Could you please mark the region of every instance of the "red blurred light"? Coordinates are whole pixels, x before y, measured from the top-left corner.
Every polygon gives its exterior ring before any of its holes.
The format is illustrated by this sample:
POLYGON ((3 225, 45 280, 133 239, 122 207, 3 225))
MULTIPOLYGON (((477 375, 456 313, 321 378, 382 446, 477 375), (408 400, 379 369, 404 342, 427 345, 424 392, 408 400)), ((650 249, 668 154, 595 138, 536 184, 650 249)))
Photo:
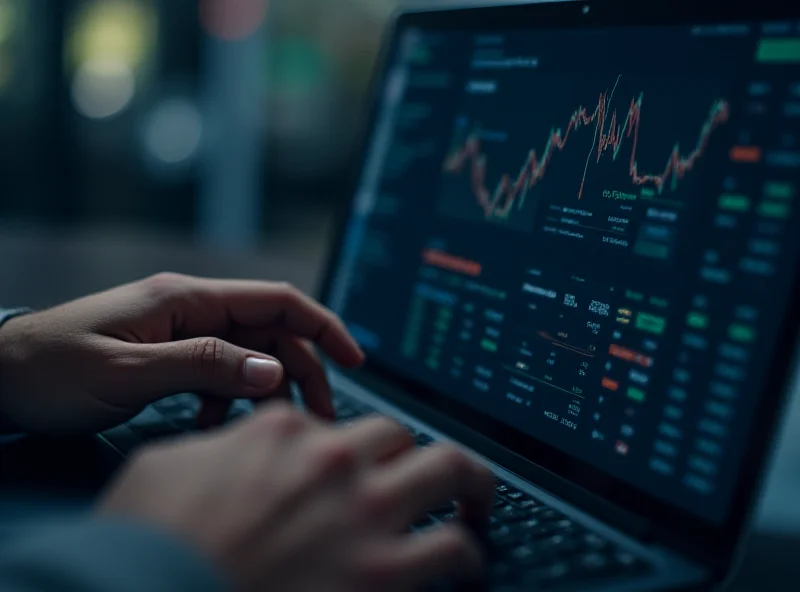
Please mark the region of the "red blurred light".
POLYGON ((269 0, 201 0, 199 7, 199 15, 201 24, 209 35, 222 39, 231 41, 248 37, 256 31, 265 20, 269 0))

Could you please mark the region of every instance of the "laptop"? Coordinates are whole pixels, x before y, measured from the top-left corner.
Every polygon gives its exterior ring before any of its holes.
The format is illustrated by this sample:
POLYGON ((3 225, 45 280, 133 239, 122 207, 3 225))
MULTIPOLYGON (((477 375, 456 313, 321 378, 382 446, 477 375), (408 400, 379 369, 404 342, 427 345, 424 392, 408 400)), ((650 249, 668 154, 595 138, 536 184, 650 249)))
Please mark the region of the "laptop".
MULTIPOLYGON (((329 369, 340 421, 375 412, 391 416, 410 428, 420 447, 438 441, 454 441, 488 464, 499 478, 495 508, 486 536, 491 553, 486 582, 494 590, 654 591, 708 589, 725 583, 733 572, 749 526, 789 388, 799 322, 798 245, 800 173, 800 5, 762 0, 744 3, 650 2, 617 0, 400 12, 387 38, 352 195, 328 269, 322 300, 341 316, 368 354, 367 366, 354 372, 329 369)), ((135 443, 193 426, 195 407, 191 395, 180 395, 153 405, 140 418, 103 436, 123 454, 135 443)), ((415 527, 452 518, 453 507, 434 508, 415 527)), ((231 416, 248 413, 247 404, 237 404, 231 416)))

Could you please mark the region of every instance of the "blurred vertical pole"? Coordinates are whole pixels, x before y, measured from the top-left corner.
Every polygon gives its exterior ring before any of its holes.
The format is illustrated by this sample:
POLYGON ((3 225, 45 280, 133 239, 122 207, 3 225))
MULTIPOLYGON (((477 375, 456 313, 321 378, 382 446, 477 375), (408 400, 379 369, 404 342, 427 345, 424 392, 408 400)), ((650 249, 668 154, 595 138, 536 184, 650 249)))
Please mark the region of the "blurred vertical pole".
MULTIPOLYGON (((159 31, 156 60, 153 74, 157 84, 150 109, 149 118, 171 100, 188 101, 192 107, 199 109, 202 60, 200 53, 204 39, 201 33, 197 15, 197 0, 153 0, 158 15, 159 31)), ((193 166, 188 175, 178 174, 166 183, 161 179, 157 180, 156 191, 147 197, 153 212, 157 212, 157 219, 171 227, 195 231, 200 187, 199 174, 200 166, 193 166), (167 196, 168 203, 159 203, 167 196)), ((169 165, 159 161, 160 172, 170 175, 169 165)), ((195 153, 195 164, 199 161, 200 155, 195 153)))
POLYGON ((206 245, 218 249, 245 251, 257 245, 260 237, 263 195, 263 183, 261 167, 263 144, 263 56, 266 49, 266 28, 263 23, 256 30, 243 37, 227 38, 206 30, 204 37, 204 63, 201 101, 205 128, 204 150, 199 174, 200 184, 198 208, 198 238, 206 245))
POLYGON ((65 76, 64 63, 64 46, 69 11, 73 8, 74 2, 62 2, 52 3, 40 1, 30 17, 37 19, 33 25, 42 29, 47 49, 44 53, 43 80, 40 109, 43 114, 39 122, 42 134, 48 140, 42 143, 40 169, 46 179, 44 193, 33 207, 33 212, 36 217, 57 225, 73 222, 80 210, 75 181, 75 153, 70 123, 72 112, 69 90, 69 82, 65 76))

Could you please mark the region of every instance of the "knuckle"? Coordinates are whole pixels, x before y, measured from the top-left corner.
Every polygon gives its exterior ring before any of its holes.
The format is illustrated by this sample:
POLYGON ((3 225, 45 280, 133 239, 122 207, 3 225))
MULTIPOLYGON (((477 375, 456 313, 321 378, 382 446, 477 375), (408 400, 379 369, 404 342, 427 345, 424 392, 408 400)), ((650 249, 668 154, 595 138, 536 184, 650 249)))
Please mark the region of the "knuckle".
POLYGON ((371 421, 373 421, 377 427, 383 430, 388 431, 396 432, 403 431, 407 431, 397 421, 389 417, 380 415, 374 415, 371 421))
POLYGON ((358 505, 366 522, 371 522, 384 516, 395 506, 395 502, 394 497, 390 491, 384 487, 379 487, 375 485, 371 485, 363 488, 358 497, 358 505))
POLYGON ((437 451, 437 463, 449 474, 455 476, 460 476, 469 470, 471 465, 470 459, 461 451, 457 448, 451 445, 441 445, 437 451))
POLYGON ((356 452, 353 447, 339 440, 329 439, 321 441, 312 451, 311 456, 312 471, 316 476, 325 477, 335 474, 339 474, 344 470, 354 465, 356 458, 356 452))
POLYGON ((282 402, 272 407, 264 416, 264 421, 268 424, 270 431, 279 437, 288 437, 297 434, 302 428, 304 424, 304 419, 300 412, 294 409, 287 403, 282 402))
POLYGON ((481 549, 477 541, 464 527, 452 524, 442 529, 441 536, 441 552, 443 557, 446 562, 453 566, 458 566, 462 569, 469 572, 477 572, 481 567, 483 561, 481 549))
POLYGON ((386 434, 391 435, 393 442, 404 445, 406 448, 414 444, 414 439, 408 429, 406 428, 398 422, 385 416, 377 416, 374 420, 377 429, 386 434))
POLYGON ((276 284, 277 290, 285 296, 288 297, 295 296, 299 294, 299 290, 292 283, 285 281, 281 281, 276 284))
POLYGON ((416 443, 414 437, 408 429, 402 425, 396 422, 396 424, 398 431, 398 437, 406 448, 410 448, 414 447, 416 443))
POLYGON ((440 534, 441 539, 440 542, 442 554, 452 559, 465 559, 470 558, 473 554, 473 543, 462 528, 452 527, 443 529, 440 534))
POLYGON ((329 326, 333 329, 346 332, 347 330, 345 324, 339 315, 327 308, 321 308, 325 319, 329 326))
POLYGON ((299 289, 289 282, 280 282, 278 285, 278 289, 284 301, 288 305, 293 305, 302 301, 304 297, 303 293, 299 289))
POLYGON ((225 345, 223 341, 215 338, 200 338, 189 344, 189 353, 193 365, 197 371, 206 376, 213 376, 223 359, 225 352, 225 345))
POLYGON ((185 276, 177 273, 169 272, 160 272, 147 278, 142 282, 148 295, 157 300, 161 300, 172 296, 178 291, 185 281, 185 276))

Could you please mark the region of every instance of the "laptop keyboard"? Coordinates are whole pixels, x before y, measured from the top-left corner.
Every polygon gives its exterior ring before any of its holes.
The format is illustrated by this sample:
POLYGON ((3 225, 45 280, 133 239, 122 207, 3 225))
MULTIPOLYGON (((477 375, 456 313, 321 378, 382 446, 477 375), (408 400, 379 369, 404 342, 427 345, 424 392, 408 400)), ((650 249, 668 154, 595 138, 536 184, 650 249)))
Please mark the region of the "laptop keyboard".
MULTIPOLYGON (((530 588, 540 590, 560 590, 573 589, 591 581, 642 575, 649 571, 649 566, 639 558, 583 526, 576 523, 564 514, 502 480, 498 480, 493 512, 487 528, 480 536, 485 542, 489 555, 488 588, 502 592, 530 588)), ((128 423, 103 434, 121 452, 126 454, 139 445, 196 429, 195 419, 199 406, 196 396, 186 394, 172 397, 154 404, 128 423)), ((370 407, 338 394, 334 399, 338 422, 348 422, 375 412, 370 407)), ((457 514, 455 506, 451 503, 431 510, 411 526, 412 530, 423 530, 455 518, 457 514)), ((232 420, 252 412, 252 403, 239 401, 232 406, 227 419, 232 420)), ((435 441, 429 435, 411 426, 405 426, 414 437, 418 446, 427 446, 435 441)))

